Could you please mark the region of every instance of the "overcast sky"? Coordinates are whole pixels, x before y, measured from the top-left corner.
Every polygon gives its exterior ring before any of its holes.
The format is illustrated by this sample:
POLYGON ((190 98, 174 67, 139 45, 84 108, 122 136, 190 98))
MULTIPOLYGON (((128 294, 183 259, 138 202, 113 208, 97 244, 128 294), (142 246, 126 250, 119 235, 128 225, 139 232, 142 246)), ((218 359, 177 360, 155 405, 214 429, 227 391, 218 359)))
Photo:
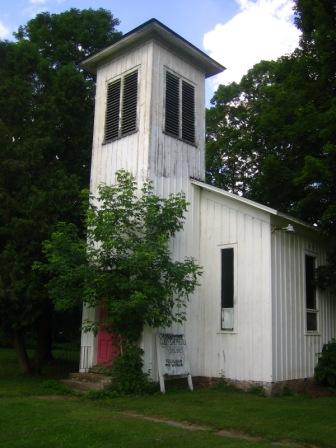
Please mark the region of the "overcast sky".
POLYGON ((293 24, 293 0, 171 0, 167 1, 153 0, 0 0, 0 39, 12 39, 12 32, 16 30, 19 25, 23 25, 40 11, 60 12, 73 7, 82 9, 91 7, 95 9, 101 7, 108 9, 121 21, 119 28, 122 32, 127 32, 150 18, 154 17, 161 21, 195 45, 207 52, 210 56, 222 63, 227 69, 224 73, 209 81, 207 85, 207 94, 208 100, 212 95, 213 91, 219 83, 228 83, 232 81, 237 81, 256 63, 263 59, 275 59, 285 54, 292 52, 298 44, 299 32, 293 24))

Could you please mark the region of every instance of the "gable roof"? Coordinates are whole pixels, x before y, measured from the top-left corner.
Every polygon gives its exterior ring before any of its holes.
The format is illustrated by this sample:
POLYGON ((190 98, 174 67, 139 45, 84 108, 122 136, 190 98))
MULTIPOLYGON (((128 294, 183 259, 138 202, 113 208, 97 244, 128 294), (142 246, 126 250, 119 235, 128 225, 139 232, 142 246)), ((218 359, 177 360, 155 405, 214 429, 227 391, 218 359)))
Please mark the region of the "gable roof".
POLYGON ((156 19, 152 18, 146 22, 122 36, 120 40, 86 59, 80 65, 90 72, 95 74, 99 65, 128 48, 151 38, 155 38, 163 42, 175 51, 177 51, 185 57, 190 60, 205 73, 205 77, 209 77, 218 74, 226 68, 175 32, 156 19))
POLYGON ((244 204, 265 212, 277 217, 282 218, 294 224, 302 226, 313 231, 317 232, 320 230, 315 227, 299 219, 293 217, 287 214, 280 212, 277 210, 259 203, 229 192, 217 187, 215 187, 199 180, 192 178, 190 180, 193 185, 196 185, 208 191, 219 194, 219 195, 244 204))

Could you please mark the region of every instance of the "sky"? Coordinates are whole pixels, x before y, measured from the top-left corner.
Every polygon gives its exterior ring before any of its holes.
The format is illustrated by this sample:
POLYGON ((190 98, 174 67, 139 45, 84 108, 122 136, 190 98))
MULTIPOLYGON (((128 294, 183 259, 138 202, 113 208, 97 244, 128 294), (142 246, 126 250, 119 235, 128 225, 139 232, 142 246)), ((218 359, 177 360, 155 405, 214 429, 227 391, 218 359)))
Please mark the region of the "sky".
POLYGON ((19 26, 24 24, 39 12, 46 11, 57 13, 73 8, 83 9, 88 8, 103 8, 111 10, 114 16, 120 19, 121 23, 118 29, 125 33, 151 18, 156 18, 224 65, 227 69, 221 74, 207 81, 207 103, 220 83, 227 84, 233 81, 239 82, 242 76, 256 63, 263 59, 267 60, 274 59, 291 52, 297 47, 300 34, 293 22, 293 0, 146 0, 0 0, 0 39, 13 39, 12 34, 19 26))

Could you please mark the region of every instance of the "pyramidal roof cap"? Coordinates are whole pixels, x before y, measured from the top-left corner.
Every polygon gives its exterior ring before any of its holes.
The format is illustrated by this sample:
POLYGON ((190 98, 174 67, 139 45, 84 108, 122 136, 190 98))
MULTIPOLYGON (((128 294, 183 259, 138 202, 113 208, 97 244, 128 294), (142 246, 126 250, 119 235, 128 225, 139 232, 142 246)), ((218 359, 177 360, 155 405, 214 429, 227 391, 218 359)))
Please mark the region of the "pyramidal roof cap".
POLYGON ((156 19, 153 18, 127 33, 123 35, 120 40, 86 59, 80 65, 90 72, 95 74, 98 66, 130 47, 147 40, 151 38, 156 38, 164 43, 174 50, 179 52, 191 62, 205 72, 205 77, 209 77, 218 74, 226 68, 175 32, 156 19))

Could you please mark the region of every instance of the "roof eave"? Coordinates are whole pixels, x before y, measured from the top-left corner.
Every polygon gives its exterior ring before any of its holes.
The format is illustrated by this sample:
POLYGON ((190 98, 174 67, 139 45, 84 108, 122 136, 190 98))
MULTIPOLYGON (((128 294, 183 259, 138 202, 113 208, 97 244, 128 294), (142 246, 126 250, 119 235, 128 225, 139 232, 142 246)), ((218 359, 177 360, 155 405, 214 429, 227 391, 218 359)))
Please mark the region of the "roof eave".
POLYGON ((95 75, 98 65, 102 64, 105 60, 127 48, 149 39, 155 38, 182 52, 204 71, 206 78, 217 74, 226 69, 220 64, 186 40, 160 22, 155 19, 152 19, 144 24, 126 34, 117 42, 95 54, 89 57, 81 63, 82 67, 95 75))
POLYGON ((301 220, 284 213, 280 212, 277 210, 259 203, 251 200, 226 191, 217 187, 207 184, 206 183, 193 178, 190 178, 191 183, 205 189, 226 197, 232 200, 235 200, 249 206, 268 213, 272 216, 280 218, 285 220, 289 222, 303 227, 314 232, 321 233, 320 229, 317 228, 301 220))

